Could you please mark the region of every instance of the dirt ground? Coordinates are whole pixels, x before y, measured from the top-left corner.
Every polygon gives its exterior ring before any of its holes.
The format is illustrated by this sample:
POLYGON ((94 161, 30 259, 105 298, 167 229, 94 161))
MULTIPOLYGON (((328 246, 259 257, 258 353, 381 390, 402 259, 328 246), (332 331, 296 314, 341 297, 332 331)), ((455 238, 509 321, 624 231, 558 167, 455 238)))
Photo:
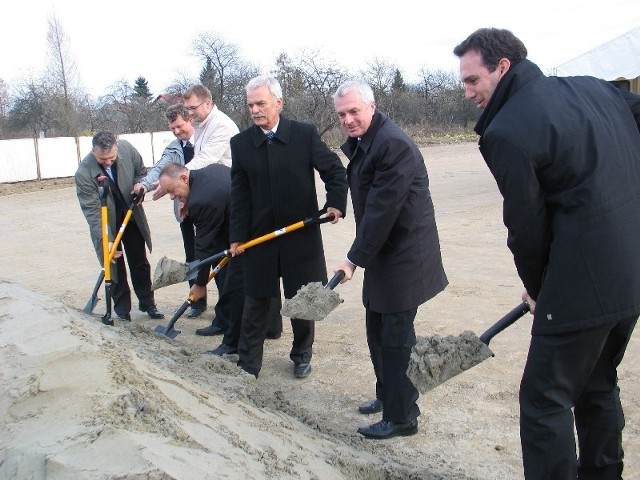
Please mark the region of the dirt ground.
MULTIPOLYGON (((220 337, 198 337, 194 330, 211 322, 212 308, 200 319, 181 318, 175 327, 183 332, 173 341, 152 332, 158 324, 164 325, 188 295, 185 284, 166 287, 156 292, 158 305, 168 318, 158 322, 135 310, 130 325, 116 320, 116 327, 105 327, 98 321, 105 308, 102 299, 91 316, 82 313, 100 271, 76 197, 72 179, 63 179, 47 189, 36 183, 0 185, 2 248, 0 271, 0 478, 105 478, 194 479, 223 478, 282 479, 413 479, 498 480, 523 478, 518 430, 518 386, 528 347, 531 318, 529 314, 490 341, 495 356, 420 396, 419 434, 380 442, 363 439, 355 430, 380 418, 359 415, 357 405, 374 397, 374 377, 367 350, 361 299, 362 273, 335 289, 344 301, 317 325, 311 376, 294 380, 288 355, 292 338, 287 321, 281 339, 266 341, 264 366, 258 381, 240 376, 234 363, 205 353, 220 344, 220 337)), ((414 328, 419 336, 459 334, 468 329, 479 335, 520 302, 521 285, 508 250, 498 191, 474 143, 423 148, 429 173, 445 267, 450 283, 445 291, 419 309, 414 328)), ((640 346, 635 335, 619 371, 622 400, 627 418, 624 440, 626 454, 625 479, 640 479, 640 361, 640 346)), ((163 256, 183 260, 182 242, 169 199, 144 202, 153 237, 152 267, 163 256)), ((348 250, 355 228, 350 210, 338 225, 322 225, 329 274, 348 250)))

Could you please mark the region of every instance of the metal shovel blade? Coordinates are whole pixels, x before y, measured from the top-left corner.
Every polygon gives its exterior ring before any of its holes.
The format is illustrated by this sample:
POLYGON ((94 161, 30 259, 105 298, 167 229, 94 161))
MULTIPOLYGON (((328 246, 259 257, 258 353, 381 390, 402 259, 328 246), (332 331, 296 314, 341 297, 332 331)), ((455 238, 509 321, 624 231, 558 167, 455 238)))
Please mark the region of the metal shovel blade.
POLYGON ((189 269, 189 264, 173 260, 165 256, 163 256, 159 261, 154 272, 154 276, 152 285, 152 289, 154 290, 185 281, 186 276, 189 269))
POLYGON ((174 339, 182 332, 173 328, 177 321, 184 313, 191 304, 192 303, 191 299, 187 299, 179 308, 169 322, 166 327, 162 325, 158 325, 154 330, 156 333, 167 336, 171 339, 174 339))
POLYGON ((406 374, 420 393, 425 393, 453 377, 475 366, 494 355, 488 346, 489 342, 495 335, 511 325, 529 311, 528 304, 522 303, 504 316, 479 337, 469 330, 457 336, 451 335, 442 337, 437 335, 417 338, 416 344, 412 349, 406 374))
POLYGON ((300 288, 294 297, 284 301, 281 311, 281 315, 291 318, 313 321, 321 321, 334 309, 343 301, 333 289, 342 279, 345 275, 344 271, 339 271, 334 276, 324 287, 321 282, 312 282, 300 288))

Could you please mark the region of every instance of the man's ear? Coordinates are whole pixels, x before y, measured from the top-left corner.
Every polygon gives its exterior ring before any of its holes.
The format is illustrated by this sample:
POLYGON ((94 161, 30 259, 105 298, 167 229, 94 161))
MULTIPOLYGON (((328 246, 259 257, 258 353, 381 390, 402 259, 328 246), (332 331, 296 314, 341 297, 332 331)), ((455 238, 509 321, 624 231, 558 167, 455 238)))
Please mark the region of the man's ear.
POLYGON ((510 60, 506 58, 503 58, 499 61, 497 69, 499 70, 500 74, 500 78, 506 74, 510 68, 510 60))

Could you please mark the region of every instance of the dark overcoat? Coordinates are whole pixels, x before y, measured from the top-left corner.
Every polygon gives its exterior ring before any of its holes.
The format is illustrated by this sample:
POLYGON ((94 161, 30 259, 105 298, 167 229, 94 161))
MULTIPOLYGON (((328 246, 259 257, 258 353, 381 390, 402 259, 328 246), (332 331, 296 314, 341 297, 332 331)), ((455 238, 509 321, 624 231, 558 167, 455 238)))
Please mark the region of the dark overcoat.
MULTIPOLYGON (((326 192, 325 207, 333 207, 345 214, 347 190, 345 169, 337 154, 331 151, 321 140, 314 125, 290 120, 281 116, 275 137, 270 141, 258 126, 254 125, 231 138, 232 163, 231 242, 245 242, 315 215, 319 209, 315 180, 316 170, 324 183, 326 192)), ((272 297, 278 295, 278 277, 282 277, 285 298, 291 298, 301 286, 311 282, 327 282, 327 274, 320 225, 310 225, 246 250, 244 262, 245 294, 256 297, 272 297)))
POLYGON ((519 275, 530 296, 537 301, 532 334, 559 333, 590 328, 636 316, 640 313, 640 135, 640 97, 618 89, 606 82, 592 77, 546 77, 535 64, 526 60, 510 69, 500 82, 476 127, 481 152, 504 198, 503 215, 508 232, 508 245, 512 252, 519 275))
POLYGON ((347 172, 357 229, 356 237, 347 255, 350 261, 365 269, 363 288, 363 303, 366 308, 379 313, 397 313, 415 308, 443 290, 448 283, 443 267, 433 202, 430 194, 428 177, 424 160, 418 148, 401 129, 384 114, 376 110, 371 125, 359 142, 354 138, 349 138, 341 148, 349 160, 347 172))

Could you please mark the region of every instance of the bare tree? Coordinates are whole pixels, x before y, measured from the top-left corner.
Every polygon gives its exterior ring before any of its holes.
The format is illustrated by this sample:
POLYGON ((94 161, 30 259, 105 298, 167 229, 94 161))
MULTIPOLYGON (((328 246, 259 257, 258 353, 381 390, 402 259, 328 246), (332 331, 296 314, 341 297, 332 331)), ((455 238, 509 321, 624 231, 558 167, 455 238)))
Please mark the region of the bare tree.
POLYGON ((333 94, 337 88, 348 76, 347 72, 344 68, 332 61, 325 61, 316 49, 311 51, 302 51, 296 58, 292 58, 285 54, 279 54, 277 68, 274 73, 276 77, 283 81, 283 91, 288 93, 284 105, 285 114, 295 119, 313 123, 321 136, 335 128, 337 124, 333 101, 333 94))
POLYGON ((49 108, 56 111, 59 134, 75 136, 77 132, 77 119, 74 95, 78 82, 76 66, 70 51, 68 38, 65 33, 61 23, 56 16, 52 15, 48 20, 47 42, 48 46, 48 64, 43 76, 43 83, 47 84, 52 95, 50 101, 49 108))
POLYGON ((7 125, 9 110, 11 103, 11 99, 9 93, 8 86, 4 80, 0 78, 0 139, 6 138, 7 130, 7 125))
POLYGON ((235 44, 227 42, 223 37, 213 32, 201 32, 196 37, 193 43, 194 54, 200 59, 209 71, 206 79, 207 85, 215 96, 215 102, 221 102, 225 97, 225 81, 227 76, 231 71, 240 61, 238 48, 235 44))

